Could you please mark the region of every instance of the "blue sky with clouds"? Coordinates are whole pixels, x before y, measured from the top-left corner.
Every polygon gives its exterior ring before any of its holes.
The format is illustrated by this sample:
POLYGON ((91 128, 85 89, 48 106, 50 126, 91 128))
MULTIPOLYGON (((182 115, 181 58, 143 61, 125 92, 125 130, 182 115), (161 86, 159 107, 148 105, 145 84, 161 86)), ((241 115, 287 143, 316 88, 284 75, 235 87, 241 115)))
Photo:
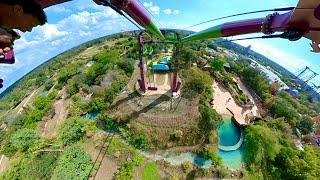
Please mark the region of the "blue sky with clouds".
MULTIPOLYGON (((123 31, 132 30, 136 28, 126 20, 118 15, 112 9, 96 5, 92 0, 75 0, 45 9, 49 20, 45 26, 35 28, 31 33, 23 33, 21 39, 15 42, 15 49, 17 61, 15 65, 0 65, 0 77, 5 79, 5 87, 7 87, 37 66, 60 53, 82 43, 95 38, 123 31)), ((150 12, 160 28, 183 28, 200 22, 219 17, 243 12, 289 6, 295 6, 298 0, 214 0, 139 0, 150 12)), ((290 42, 286 40, 276 39, 270 40, 250 40, 237 42, 245 46, 252 45, 252 49, 268 57, 277 62, 291 71, 295 72, 307 65, 311 67, 316 71, 320 73, 320 54, 314 54, 310 52, 309 41, 304 39, 297 42, 290 42)), ((228 21, 237 20, 243 18, 250 18, 263 17, 268 14, 262 13, 221 20, 191 29, 197 31, 228 21)), ((319 78, 314 81, 320 85, 319 78)))

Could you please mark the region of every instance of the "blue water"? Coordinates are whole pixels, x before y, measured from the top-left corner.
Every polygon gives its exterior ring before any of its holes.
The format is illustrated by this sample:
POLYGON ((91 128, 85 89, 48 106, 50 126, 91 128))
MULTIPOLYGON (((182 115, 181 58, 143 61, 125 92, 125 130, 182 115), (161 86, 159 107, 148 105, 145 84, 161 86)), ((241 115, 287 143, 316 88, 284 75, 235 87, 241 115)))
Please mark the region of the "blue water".
POLYGON ((212 160, 205 160, 205 159, 200 157, 193 153, 189 152, 188 153, 184 153, 179 155, 180 156, 173 156, 165 158, 165 160, 172 163, 173 164, 183 164, 181 163, 187 161, 191 162, 197 166, 203 168, 207 168, 212 165, 212 160))
POLYGON ((87 114, 86 117, 86 118, 91 119, 95 119, 99 114, 99 112, 91 112, 87 114))
POLYGON ((218 128, 218 130, 219 144, 225 146, 232 146, 236 144, 237 144, 240 139, 241 134, 240 130, 231 119, 232 118, 226 117, 225 116, 223 124, 218 128))
POLYGON ((206 160, 202 158, 191 152, 183 153, 178 155, 170 154, 171 153, 156 154, 149 152, 143 151, 139 151, 146 157, 152 159, 156 161, 159 160, 163 160, 170 163, 171 164, 177 166, 182 164, 186 162, 190 162, 197 166, 201 168, 209 168, 212 164, 212 160, 206 160))
MULTIPOLYGON (((224 118, 224 122, 218 129, 218 131, 219 145, 228 146, 232 146, 236 144, 237 144, 240 139, 241 135, 241 131, 231 119, 231 117, 226 117, 224 118)), ((222 159, 223 165, 232 169, 240 169, 243 163, 243 148, 242 146, 236 150, 232 151, 226 151, 218 150, 218 154, 222 159)))
POLYGON ((218 150, 218 156, 222 158, 223 165, 230 168, 231 169, 240 169, 243 163, 243 147, 240 147, 240 148, 234 151, 230 151, 226 152, 227 151, 218 150))

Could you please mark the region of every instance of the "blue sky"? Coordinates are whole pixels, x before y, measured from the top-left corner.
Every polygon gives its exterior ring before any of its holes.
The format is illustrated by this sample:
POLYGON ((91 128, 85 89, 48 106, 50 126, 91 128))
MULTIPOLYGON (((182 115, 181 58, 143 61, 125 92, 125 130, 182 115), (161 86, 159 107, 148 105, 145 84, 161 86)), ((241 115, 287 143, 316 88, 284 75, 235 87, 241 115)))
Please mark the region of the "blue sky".
MULTIPOLYGON (((21 39, 15 42, 15 49, 17 60, 16 64, 12 65, 0 65, 0 77, 5 80, 5 88, 10 85, 37 66, 60 53, 82 43, 95 38, 123 31, 132 30, 136 28, 126 20, 118 15, 112 9, 96 5, 92 0, 75 0, 45 9, 49 20, 45 26, 35 28, 31 33, 23 33, 21 39)), ((153 0, 151 1, 139 0, 150 12, 158 25, 162 28, 183 28, 200 22, 219 17, 243 12, 289 6, 295 6, 299 0, 215 0, 153 0)), ((320 54, 315 54, 310 52, 309 40, 303 39, 296 42, 290 42, 286 40, 276 39, 271 40, 252 40, 237 42, 243 45, 252 45, 252 49, 268 57, 293 72, 308 66, 320 73, 320 54)), ((257 14, 244 16, 218 21, 191 29, 197 31, 228 21, 236 20, 246 18, 265 17, 266 13, 257 14)), ((313 81, 320 85, 320 77, 313 81)))

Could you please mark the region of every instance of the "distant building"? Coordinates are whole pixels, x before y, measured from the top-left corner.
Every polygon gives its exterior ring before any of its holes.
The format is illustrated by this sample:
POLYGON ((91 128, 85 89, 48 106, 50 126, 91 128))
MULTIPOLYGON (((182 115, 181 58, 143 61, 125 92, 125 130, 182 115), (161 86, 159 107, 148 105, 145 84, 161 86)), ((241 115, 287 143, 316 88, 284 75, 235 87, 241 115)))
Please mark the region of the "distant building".
POLYGON ((251 62, 251 67, 252 67, 258 70, 264 74, 265 74, 265 75, 268 79, 270 84, 276 82, 280 85, 280 89, 279 90, 281 91, 288 90, 290 89, 288 85, 287 85, 280 79, 278 75, 271 71, 254 60, 252 59, 250 59, 252 63, 251 62))
POLYGON ((289 93, 292 97, 297 98, 299 97, 299 91, 296 89, 291 89, 290 88, 289 93))

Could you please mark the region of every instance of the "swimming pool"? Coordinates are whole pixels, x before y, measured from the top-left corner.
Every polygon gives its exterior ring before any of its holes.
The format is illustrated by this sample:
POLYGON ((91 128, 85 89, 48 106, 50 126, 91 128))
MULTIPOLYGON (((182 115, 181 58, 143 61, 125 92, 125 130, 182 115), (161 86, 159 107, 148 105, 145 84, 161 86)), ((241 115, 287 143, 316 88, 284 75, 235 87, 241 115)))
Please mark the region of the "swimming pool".
MULTIPOLYGON (((218 150, 218 154, 222 159, 223 165, 232 169, 240 169, 243 163, 243 147, 238 143, 243 141, 241 140, 242 136, 241 133, 242 133, 240 128, 236 126, 236 124, 232 121, 231 117, 223 117, 224 121, 222 125, 218 128, 218 132, 219 146, 229 147, 233 147, 235 146, 239 147, 234 150, 230 151, 225 151, 220 149, 218 150)), ((234 148, 229 148, 232 149, 234 148)))

